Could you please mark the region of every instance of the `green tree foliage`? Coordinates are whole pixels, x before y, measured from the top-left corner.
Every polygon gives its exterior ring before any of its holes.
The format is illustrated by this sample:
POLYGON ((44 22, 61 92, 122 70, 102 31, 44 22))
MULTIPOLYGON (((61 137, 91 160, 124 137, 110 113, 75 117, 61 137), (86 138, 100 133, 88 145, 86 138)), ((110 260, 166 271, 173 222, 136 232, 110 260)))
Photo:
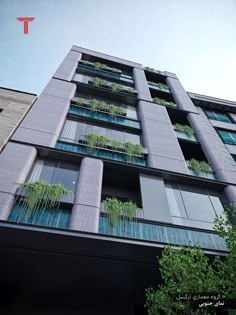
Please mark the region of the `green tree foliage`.
MULTIPOLYGON (((162 279, 162 284, 158 286, 158 289, 150 288, 146 290, 146 306, 148 310, 148 315, 169 314, 167 315, 184 314, 216 314, 215 309, 193 310, 190 301, 186 301, 176 299, 177 294, 209 292, 207 293, 220 294, 221 297, 234 299, 236 291, 236 232, 235 225, 230 224, 229 219, 228 211, 215 219, 215 224, 214 228, 218 235, 224 238, 229 250, 229 254, 223 258, 215 257, 211 263, 201 248, 195 246, 183 247, 178 249, 168 246, 163 250, 161 258, 158 257, 159 267, 162 279)), ((232 206, 235 210, 235 205, 232 206)))

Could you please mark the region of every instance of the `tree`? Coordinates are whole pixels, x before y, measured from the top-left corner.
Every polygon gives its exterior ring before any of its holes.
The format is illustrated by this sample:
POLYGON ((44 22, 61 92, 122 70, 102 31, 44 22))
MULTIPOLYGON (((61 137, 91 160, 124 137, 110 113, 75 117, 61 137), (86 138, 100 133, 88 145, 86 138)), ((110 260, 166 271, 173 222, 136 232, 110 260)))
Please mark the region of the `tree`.
POLYGON ((166 247, 163 251, 161 258, 157 257, 163 284, 159 285, 157 289, 152 288, 146 289, 146 305, 149 315, 168 314, 168 315, 177 314, 216 314, 214 309, 193 309, 191 301, 178 299, 175 297, 182 294, 190 293, 195 294, 205 292, 215 294, 220 294, 221 298, 235 298, 236 292, 236 226, 231 224, 229 220, 229 213, 235 212, 236 205, 234 204, 229 207, 231 208, 215 219, 214 229, 218 235, 224 238, 229 250, 229 254, 223 258, 215 257, 211 263, 208 258, 200 247, 193 246, 183 247, 177 249, 171 246, 166 247))

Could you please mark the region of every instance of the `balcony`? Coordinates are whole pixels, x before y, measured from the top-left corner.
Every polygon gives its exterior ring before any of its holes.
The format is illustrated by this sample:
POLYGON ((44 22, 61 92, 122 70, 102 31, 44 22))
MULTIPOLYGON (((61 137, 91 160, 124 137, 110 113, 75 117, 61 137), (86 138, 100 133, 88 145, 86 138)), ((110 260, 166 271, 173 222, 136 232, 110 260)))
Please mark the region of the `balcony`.
POLYGON ((160 105, 169 107, 173 108, 177 108, 177 104, 174 104, 176 103, 169 101, 165 101, 167 100, 158 97, 154 97, 152 100, 153 103, 160 105))
POLYGON ((112 68, 107 67, 105 68, 96 68, 93 66, 91 65, 94 63, 90 63, 88 64, 79 64, 77 68, 77 71, 82 71, 88 73, 97 75, 101 76, 115 80, 123 82, 125 82, 133 84, 134 81, 133 81, 132 77, 117 72, 117 73, 110 70, 108 69, 114 69, 112 68))
POLYGON ((175 133, 178 139, 189 140, 189 141, 198 142, 198 141, 195 135, 189 135, 183 132, 182 132, 175 130, 175 133))
POLYGON ((104 213, 100 215, 99 229, 99 233, 107 235, 136 239, 154 242, 160 242, 166 244, 172 244, 184 246, 198 245, 202 248, 207 249, 221 251, 228 251, 227 247, 223 239, 213 232, 202 231, 200 230, 192 229, 188 227, 182 227, 175 225, 169 225, 157 223, 151 223, 143 220, 137 219, 132 221, 121 219, 114 225, 111 224, 108 218, 104 213))
POLYGON ((202 161, 200 161, 193 159, 186 161, 189 171, 190 175, 216 180, 217 179, 216 176, 208 162, 202 161))
POLYGON ((148 84, 149 88, 160 91, 168 93, 170 93, 170 91, 167 85, 162 83, 157 83, 149 81, 148 80, 148 84))
POLYGON ((140 155, 135 155, 131 157, 125 152, 121 150, 121 151, 110 148, 108 146, 100 147, 96 147, 92 148, 87 144, 83 141, 79 141, 79 143, 70 139, 62 138, 60 138, 56 145, 56 148, 62 150, 78 153, 91 156, 95 156, 95 157, 108 159, 131 164, 146 166, 147 164, 146 157, 145 159, 144 154, 140 155))
POLYGON ((141 126, 139 121, 131 119, 125 117, 126 113, 125 108, 107 104, 104 102, 96 102, 102 106, 93 106, 93 101, 78 98, 74 98, 70 107, 69 113, 74 115, 86 117, 119 125, 137 129, 141 130, 141 126), (119 113, 118 115, 116 112, 116 108, 119 113))
POLYGON ((175 131, 175 133, 178 139, 188 140, 189 141, 198 142, 197 138, 196 137, 192 128, 188 125, 176 123, 173 127, 175 131))
POLYGON ((16 203, 14 206, 8 219, 8 221, 18 223, 23 223, 36 225, 52 227, 61 228, 68 228, 69 226, 70 217, 71 213, 71 210, 62 207, 55 209, 49 208, 47 207, 43 209, 42 208, 38 208, 32 213, 30 215, 22 203, 16 203))

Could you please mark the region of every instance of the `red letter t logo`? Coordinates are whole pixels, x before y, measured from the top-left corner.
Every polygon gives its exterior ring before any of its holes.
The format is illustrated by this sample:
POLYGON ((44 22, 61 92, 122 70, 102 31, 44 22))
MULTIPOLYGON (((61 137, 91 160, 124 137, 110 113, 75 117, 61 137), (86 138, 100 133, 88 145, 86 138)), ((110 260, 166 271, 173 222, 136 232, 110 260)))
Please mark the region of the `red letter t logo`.
POLYGON ((15 18, 19 21, 22 22, 24 22, 24 34, 28 34, 28 22, 30 22, 34 20, 36 18, 32 17, 23 17, 19 18, 15 18))

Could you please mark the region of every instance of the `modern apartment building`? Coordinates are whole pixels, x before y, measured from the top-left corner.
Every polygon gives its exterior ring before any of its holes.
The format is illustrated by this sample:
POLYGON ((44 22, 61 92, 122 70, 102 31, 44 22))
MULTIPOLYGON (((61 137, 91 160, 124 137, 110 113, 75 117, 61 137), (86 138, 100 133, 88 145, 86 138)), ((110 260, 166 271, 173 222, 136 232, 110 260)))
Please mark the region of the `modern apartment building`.
POLYGON ((6 312, 30 314, 113 314, 131 315, 144 314, 144 289, 161 281, 155 258, 166 244, 182 245, 199 244, 208 255, 225 255, 227 251, 226 243, 213 232, 213 219, 220 214, 228 203, 236 202, 236 102, 229 101, 187 92, 175 74, 144 67, 140 64, 79 47, 74 45, 18 128, 0 156, 0 215, 1 287, 4 291, 2 304, 6 312), (40 180, 52 184, 61 184, 74 193, 60 197, 60 202, 55 209, 42 202, 29 214, 25 201, 26 195, 20 183, 34 183, 40 180), (119 209, 114 216, 109 209, 109 201, 113 201, 119 209), (133 211, 134 206, 143 210, 133 211))
POLYGON ((36 98, 35 94, 28 93, 0 87, 0 153, 9 140, 11 136, 22 120, 34 102, 36 98))

